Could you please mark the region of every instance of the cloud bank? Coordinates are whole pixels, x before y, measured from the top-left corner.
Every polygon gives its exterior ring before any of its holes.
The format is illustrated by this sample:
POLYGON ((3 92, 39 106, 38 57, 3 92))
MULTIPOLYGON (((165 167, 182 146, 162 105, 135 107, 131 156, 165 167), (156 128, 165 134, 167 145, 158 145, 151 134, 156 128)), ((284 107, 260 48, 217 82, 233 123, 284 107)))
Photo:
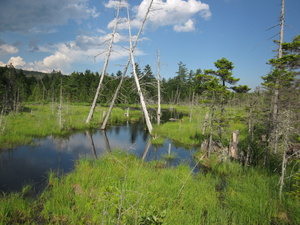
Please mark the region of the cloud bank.
MULTIPOLYGON (((110 34, 106 35, 100 36, 94 36, 80 35, 76 37, 76 39, 68 42, 53 44, 55 45, 48 45, 40 46, 39 49, 40 52, 49 53, 50 55, 39 61, 30 62, 26 62, 23 58, 19 56, 15 57, 11 57, 6 64, 12 63, 15 67, 28 70, 36 70, 44 72, 50 72, 54 69, 55 70, 59 70, 66 74, 70 72, 74 63, 82 63, 89 64, 93 63, 97 60, 104 60, 106 51, 108 48, 108 41, 110 37, 110 34)), ((110 59, 116 59, 121 58, 128 55, 128 50, 122 47, 116 45, 113 49, 113 52, 110 59)), ((114 39, 116 44, 121 43, 129 39, 127 37, 120 34, 116 34, 114 39)), ((3 61, 1 64, 4 65, 3 61)))
POLYGON ((50 27, 66 24, 70 19, 75 20, 79 22, 83 19, 87 19, 91 17, 95 17, 99 16, 94 7, 89 7, 88 0, 46 0, 1 0, 0 15, 0 33, 8 31, 19 32, 53 32, 53 29, 47 29, 50 27))
POLYGON ((18 53, 19 50, 15 46, 7 44, 6 42, 1 39, 0 40, 0 57, 2 57, 8 54, 13 54, 18 53))
MULTIPOLYGON (((166 26, 173 26, 174 31, 179 32, 187 32, 195 30, 195 23, 192 18, 199 16, 204 19, 209 19, 211 16, 209 5, 196 0, 165 0, 167 1, 159 0, 154 0, 149 18, 148 19, 148 24, 151 24, 153 28, 156 28, 166 26)), ((140 27, 150 3, 150 0, 143 0, 140 5, 133 7, 133 11, 134 13, 133 18, 134 18, 131 22, 131 26, 134 28, 138 28, 140 27)), ((119 21, 119 29, 123 29, 127 28, 126 23, 128 19, 124 18, 119 21)), ((116 1, 110 1, 106 5, 110 7, 114 6, 116 1)), ((112 21, 108 24, 108 28, 112 28, 116 21, 112 21)))
MULTIPOLYGON (((104 59, 107 46, 107 41, 110 37, 101 28, 92 34, 78 35, 72 40, 53 44, 40 44, 39 38, 31 38, 28 44, 27 53, 43 55, 41 60, 31 61, 27 61, 26 54, 22 55, 20 50, 16 44, 9 44, 0 39, 0 60, 4 62, 3 57, 8 56, 6 64, 12 64, 16 67, 28 70, 36 70, 50 73, 53 69, 62 71, 64 73, 70 73, 74 64, 93 64, 95 60, 100 61, 104 59)), ((0 11, 0 33, 32 34, 41 33, 46 34, 58 32, 58 26, 66 24, 71 20, 81 23, 82 21, 95 18, 100 15, 95 8, 89 5, 90 0, 67 0, 63 1, 59 0, 2 0, 0 11)), ((195 26, 197 18, 208 19, 212 16, 208 5, 197 0, 154 0, 153 7, 147 22, 147 25, 155 29, 159 27, 168 26, 172 26, 175 32, 188 32, 196 30, 195 26)), ((151 0, 142 0, 139 5, 131 6, 132 28, 139 28, 143 19, 149 4, 151 0)), ((123 35, 120 33, 115 35, 115 44, 111 58, 118 59, 128 56, 128 50, 123 47, 128 45, 127 34, 123 35)), ((127 29, 127 18, 125 16, 119 20, 118 28, 121 33, 123 29, 127 29)), ((101 6, 107 8, 115 8, 118 4, 118 0, 109 0, 101 6)), ((114 19, 108 23, 107 28, 113 28, 115 21, 114 19)), ((144 53, 136 48, 136 54, 140 55, 144 53)), ((126 7, 127 3, 123 0, 122 7, 126 7)), ((0 65, 5 64, 0 61, 0 65)))

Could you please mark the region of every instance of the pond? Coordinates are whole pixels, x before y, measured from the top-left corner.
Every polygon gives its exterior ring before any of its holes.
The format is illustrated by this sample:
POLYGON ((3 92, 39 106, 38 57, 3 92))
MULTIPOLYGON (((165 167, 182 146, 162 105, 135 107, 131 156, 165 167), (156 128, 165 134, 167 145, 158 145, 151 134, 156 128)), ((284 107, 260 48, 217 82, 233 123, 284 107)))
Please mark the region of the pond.
POLYGON ((138 123, 134 124, 127 124, 120 126, 111 126, 105 132, 100 130, 88 131, 73 134, 67 137, 56 137, 50 136, 46 138, 33 140, 33 144, 29 146, 20 146, 13 149, 0 151, 0 192, 4 192, 21 191, 23 186, 30 183, 36 191, 42 190, 46 183, 49 171, 58 171, 60 174, 67 173, 73 170, 75 161, 81 157, 90 157, 99 158, 112 149, 118 149, 133 154, 146 161, 155 160, 163 160, 166 166, 176 166, 182 162, 194 165, 193 155, 194 149, 188 149, 179 146, 167 138, 164 143, 159 146, 151 145, 149 140, 150 136, 145 130, 143 124, 138 123), (171 159, 166 158, 170 150, 172 155, 175 155, 175 158, 171 159))

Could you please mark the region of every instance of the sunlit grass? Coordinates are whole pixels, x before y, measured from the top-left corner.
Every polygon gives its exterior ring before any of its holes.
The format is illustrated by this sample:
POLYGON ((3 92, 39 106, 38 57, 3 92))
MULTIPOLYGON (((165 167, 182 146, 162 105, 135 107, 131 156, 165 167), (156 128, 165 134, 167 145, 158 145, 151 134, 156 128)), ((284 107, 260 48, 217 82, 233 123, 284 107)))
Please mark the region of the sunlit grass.
MULTIPOLYGON (((209 120, 207 123, 206 133, 204 135, 202 134, 203 130, 206 112, 208 112, 210 108, 199 105, 201 106, 190 107, 188 106, 177 106, 176 109, 181 112, 185 112, 188 115, 176 121, 172 122, 168 122, 161 125, 154 125, 153 135, 157 135, 164 136, 176 141, 185 145, 192 145, 196 146, 201 144, 203 140, 207 138, 209 133, 209 120)), ((235 108, 226 108, 225 115, 226 120, 222 128, 222 142, 229 143, 231 139, 232 131, 238 130, 241 132, 240 139, 241 140, 247 137, 247 134, 243 133, 243 132, 247 127, 245 120, 246 118, 241 108, 233 109, 235 108)), ((218 122, 220 112, 216 112, 215 114, 213 131, 214 137, 217 137, 218 131, 219 133, 218 122)))
POLYGON ((212 172, 192 174, 189 165, 161 169, 156 166, 156 162, 145 163, 134 156, 116 151, 111 154, 103 156, 100 160, 82 159, 78 161, 74 172, 57 179, 54 172, 49 175, 49 183, 47 189, 35 200, 29 199, 21 194, 11 194, 0 198, 0 222, 3 224, 22 223, 26 220, 28 224, 42 223, 47 224, 179 224, 288 224, 299 224, 300 202, 291 196, 286 196, 280 204, 278 197, 278 189, 276 185, 278 175, 267 176, 263 173, 252 168, 244 168, 237 163, 228 163, 224 167, 216 161, 212 163, 212 172))

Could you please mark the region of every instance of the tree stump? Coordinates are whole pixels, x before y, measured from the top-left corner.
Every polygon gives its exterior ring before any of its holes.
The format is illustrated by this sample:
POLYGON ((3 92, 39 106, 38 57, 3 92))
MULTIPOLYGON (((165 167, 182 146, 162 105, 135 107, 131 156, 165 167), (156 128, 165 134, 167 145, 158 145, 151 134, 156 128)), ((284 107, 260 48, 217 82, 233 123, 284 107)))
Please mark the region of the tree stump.
POLYGON ((238 158, 238 139, 239 131, 234 131, 232 134, 232 139, 229 150, 230 156, 230 158, 235 159, 237 160, 238 158))

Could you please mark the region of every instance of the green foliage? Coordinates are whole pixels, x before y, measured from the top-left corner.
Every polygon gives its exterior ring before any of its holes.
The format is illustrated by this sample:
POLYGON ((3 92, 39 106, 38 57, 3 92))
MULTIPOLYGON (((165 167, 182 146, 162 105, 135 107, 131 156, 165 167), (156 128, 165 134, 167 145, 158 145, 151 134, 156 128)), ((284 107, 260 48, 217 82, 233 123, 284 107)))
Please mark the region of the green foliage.
POLYGON ((285 88, 289 88, 291 87, 295 77, 295 74, 291 72, 284 69, 274 69, 266 76, 262 76, 262 79, 265 81, 261 84, 264 86, 268 88, 275 88, 275 87, 280 89, 285 88))
POLYGON ((154 208, 151 204, 149 208, 148 206, 147 209, 141 211, 145 211, 144 215, 141 215, 141 216, 138 221, 140 223, 138 224, 149 225, 158 225, 163 224, 164 219, 166 216, 166 210, 157 210, 155 206, 154 208))
POLYGON ((295 77, 297 73, 297 70, 300 66, 300 34, 293 39, 292 43, 282 43, 283 54, 281 57, 277 58, 270 59, 269 62, 274 68, 267 76, 263 76, 262 78, 264 81, 263 85, 268 88, 275 88, 279 89, 286 88, 291 88, 294 83, 295 77))
POLYGON ((268 62, 273 66, 279 68, 285 68, 289 70, 295 70, 299 68, 300 66, 300 35, 297 35, 297 36, 293 38, 292 42, 286 42, 282 43, 283 54, 281 58, 273 59, 272 59, 268 62))
POLYGON ((232 71, 234 67, 232 62, 223 57, 215 62, 215 66, 218 70, 215 71, 210 69, 211 70, 205 70, 204 73, 207 74, 215 75, 215 76, 219 77, 222 82, 222 85, 225 86, 225 83, 234 84, 240 80, 241 79, 235 78, 232 75, 232 71))
POLYGON ((252 89, 250 88, 246 85, 238 85, 240 86, 235 86, 231 88, 233 90, 238 93, 246 93, 250 91, 252 89))
POLYGON ((293 179, 294 181, 291 193, 293 195, 300 200, 300 172, 296 173, 293 179))

